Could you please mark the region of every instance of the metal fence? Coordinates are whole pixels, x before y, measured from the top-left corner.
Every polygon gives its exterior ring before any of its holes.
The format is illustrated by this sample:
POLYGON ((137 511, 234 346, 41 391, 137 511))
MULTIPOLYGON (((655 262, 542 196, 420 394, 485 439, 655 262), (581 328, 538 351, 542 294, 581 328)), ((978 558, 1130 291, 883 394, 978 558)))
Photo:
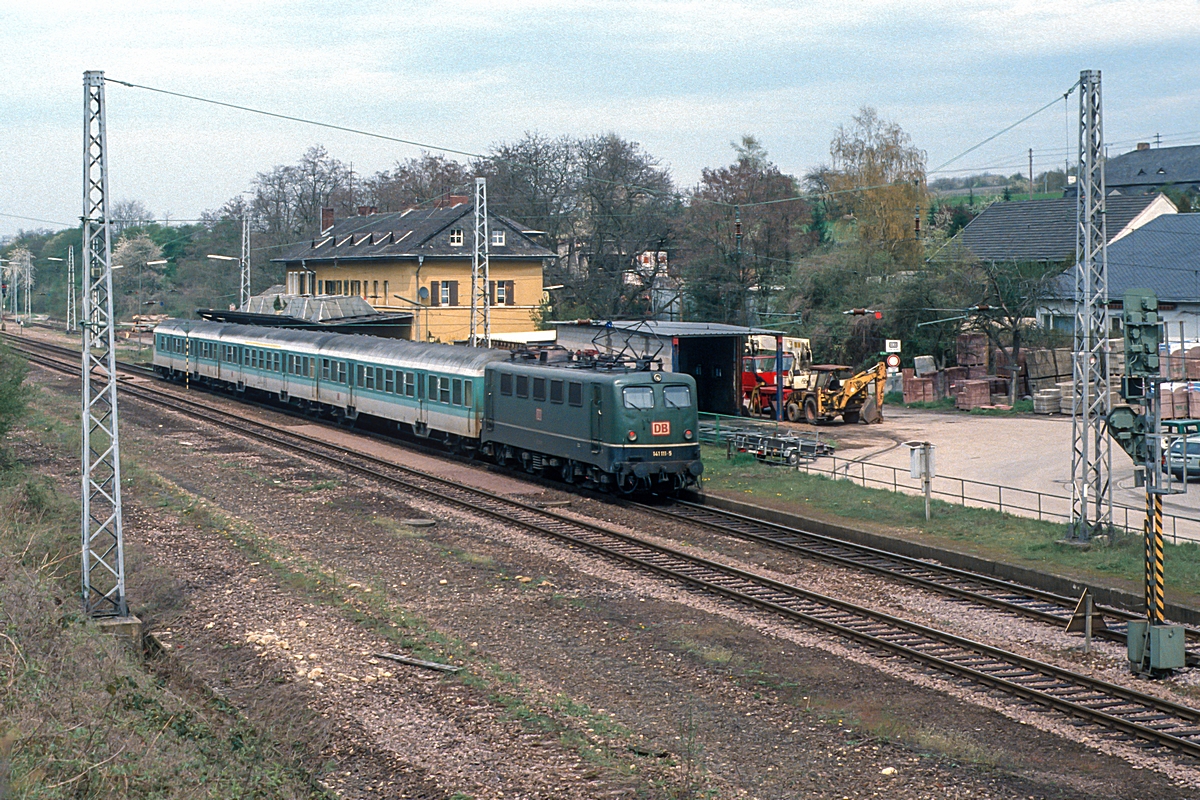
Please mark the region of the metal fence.
MULTIPOLYGON (((1070 522, 1072 509, 1071 497, 951 476, 937 476, 933 481, 932 495, 946 501, 965 506, 988 508, 1047 521, 1070 522)), ((924 493, 920 478, 911 478, 909 470, 862 460, 841 458, 835 455, 796 465, 797 471, 825 475, 834 479, 849 480, 865 486, 917 494, 924 493)), ((1200 541, 1200 519, 1164 513, 1164 534, 1169 534, 1172 542, 1200 541)), ((1114 527, 1140 536, 1145 515, 1145 508, 1113 504, 1114 527)))

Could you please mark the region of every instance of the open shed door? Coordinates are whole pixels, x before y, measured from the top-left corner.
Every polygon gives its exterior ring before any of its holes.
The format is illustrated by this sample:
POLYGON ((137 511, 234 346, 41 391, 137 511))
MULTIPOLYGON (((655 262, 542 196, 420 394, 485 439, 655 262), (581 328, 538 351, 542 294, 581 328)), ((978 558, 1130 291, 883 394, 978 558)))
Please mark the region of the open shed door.
POLYGON ((700 337, 680 337, 678 347, 678 359, 676 371, 693 376, 697 386, 697 406, 699 411, 739 416, 741 410, 740 381, 742 336, 705 336, 700 337))

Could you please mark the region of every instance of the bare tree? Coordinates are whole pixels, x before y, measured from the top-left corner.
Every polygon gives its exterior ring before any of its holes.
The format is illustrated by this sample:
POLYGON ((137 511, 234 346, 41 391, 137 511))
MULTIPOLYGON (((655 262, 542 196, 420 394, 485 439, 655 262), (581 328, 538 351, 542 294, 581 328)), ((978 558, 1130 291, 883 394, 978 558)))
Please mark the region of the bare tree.
POLYGON ((457 161, 423 151, 420 157, 397 162, 392 169, 378 172, 363 181, 364 195, 370 205, 375 205, 382 211, 397 211, 430 203, 443 201, 451 195, 469 195, 472 191, 472 180, 467 168, 457 161))
POLYGON ((128 199, 114 202, 109 214, 113 232, 119 234, 130 228, 143 227, 154 221, 154 215, 142 201, 135 199, 128 199))
POLYGON ((163 269, 165 265, 148 263, 162 260, 162 249, 146 233, 131 237, 127 236, 120 240, 112 255, 117 286, 122 296, 127 314, 142 314, 142 305, 147 294, 157 292, 162 286, 163 269))
POLYGON ((781 172, 755 137, 747 135, 732 145, 738 157, 731 166, 703 170, 700 184, 693 191, 685 217, 685 273, 687 277, 687 294, 693 310, 700 318, 730 323, 747 324, 756 322, 759 314, 771 311, 772 297, 791 272, 793 256, 807 248, 813 238, 802 230, 811 217, 810 203, 798 198, 797 180, 781 172), (737 217, 741 217, 742 241, 739 249, 736 234, 737 217))

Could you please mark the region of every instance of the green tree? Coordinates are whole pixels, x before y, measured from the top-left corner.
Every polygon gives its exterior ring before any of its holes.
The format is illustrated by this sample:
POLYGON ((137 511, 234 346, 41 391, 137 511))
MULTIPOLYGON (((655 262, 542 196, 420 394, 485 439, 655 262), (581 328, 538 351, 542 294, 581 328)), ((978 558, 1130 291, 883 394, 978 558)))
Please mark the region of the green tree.
POLYGON ((839 127, 830 147, 833 165, 826 178, 835 204, 852 212, 856 221, 859 241, 866 246, 881 248, 892 254, 898 263, 910 269, 916 266, 922 254, 914 230, 914 213, 925 206, 925 153, 913 145, 911 138, 898 124, 880 119, 874 107, 865 106, 852 119, 853 125, 839 127))
POLYGON ((27 361, 6 344, 0 340, 0 442, 22 416, 28 400, 28 392, 22 385, 27 372, 27 361))

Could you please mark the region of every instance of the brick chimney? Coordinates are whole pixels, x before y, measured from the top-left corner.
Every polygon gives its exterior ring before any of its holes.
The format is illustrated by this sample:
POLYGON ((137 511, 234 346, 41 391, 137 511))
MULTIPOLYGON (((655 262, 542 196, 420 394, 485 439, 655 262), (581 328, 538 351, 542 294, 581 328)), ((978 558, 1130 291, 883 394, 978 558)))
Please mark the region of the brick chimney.
POLYGON ((1138 142, 1136 146, 1137 151, 1149 150, 1151 145, 1147 142, 1138 142))
POLYGON ((472 202, 472 197, 465 195, 446 194, 434 201, 433 206, 436 208, 445 208, 465 204, 472 202))
POLYGON ((377 213, 377 206, 360 205, 357 209, 359 216, 369 216, 377 213))
POLYGON ((323 207, 321 210, 321 233, 323 234, 329 231, 334 226, 335 220, 335 210, 331 207, 323 207))

